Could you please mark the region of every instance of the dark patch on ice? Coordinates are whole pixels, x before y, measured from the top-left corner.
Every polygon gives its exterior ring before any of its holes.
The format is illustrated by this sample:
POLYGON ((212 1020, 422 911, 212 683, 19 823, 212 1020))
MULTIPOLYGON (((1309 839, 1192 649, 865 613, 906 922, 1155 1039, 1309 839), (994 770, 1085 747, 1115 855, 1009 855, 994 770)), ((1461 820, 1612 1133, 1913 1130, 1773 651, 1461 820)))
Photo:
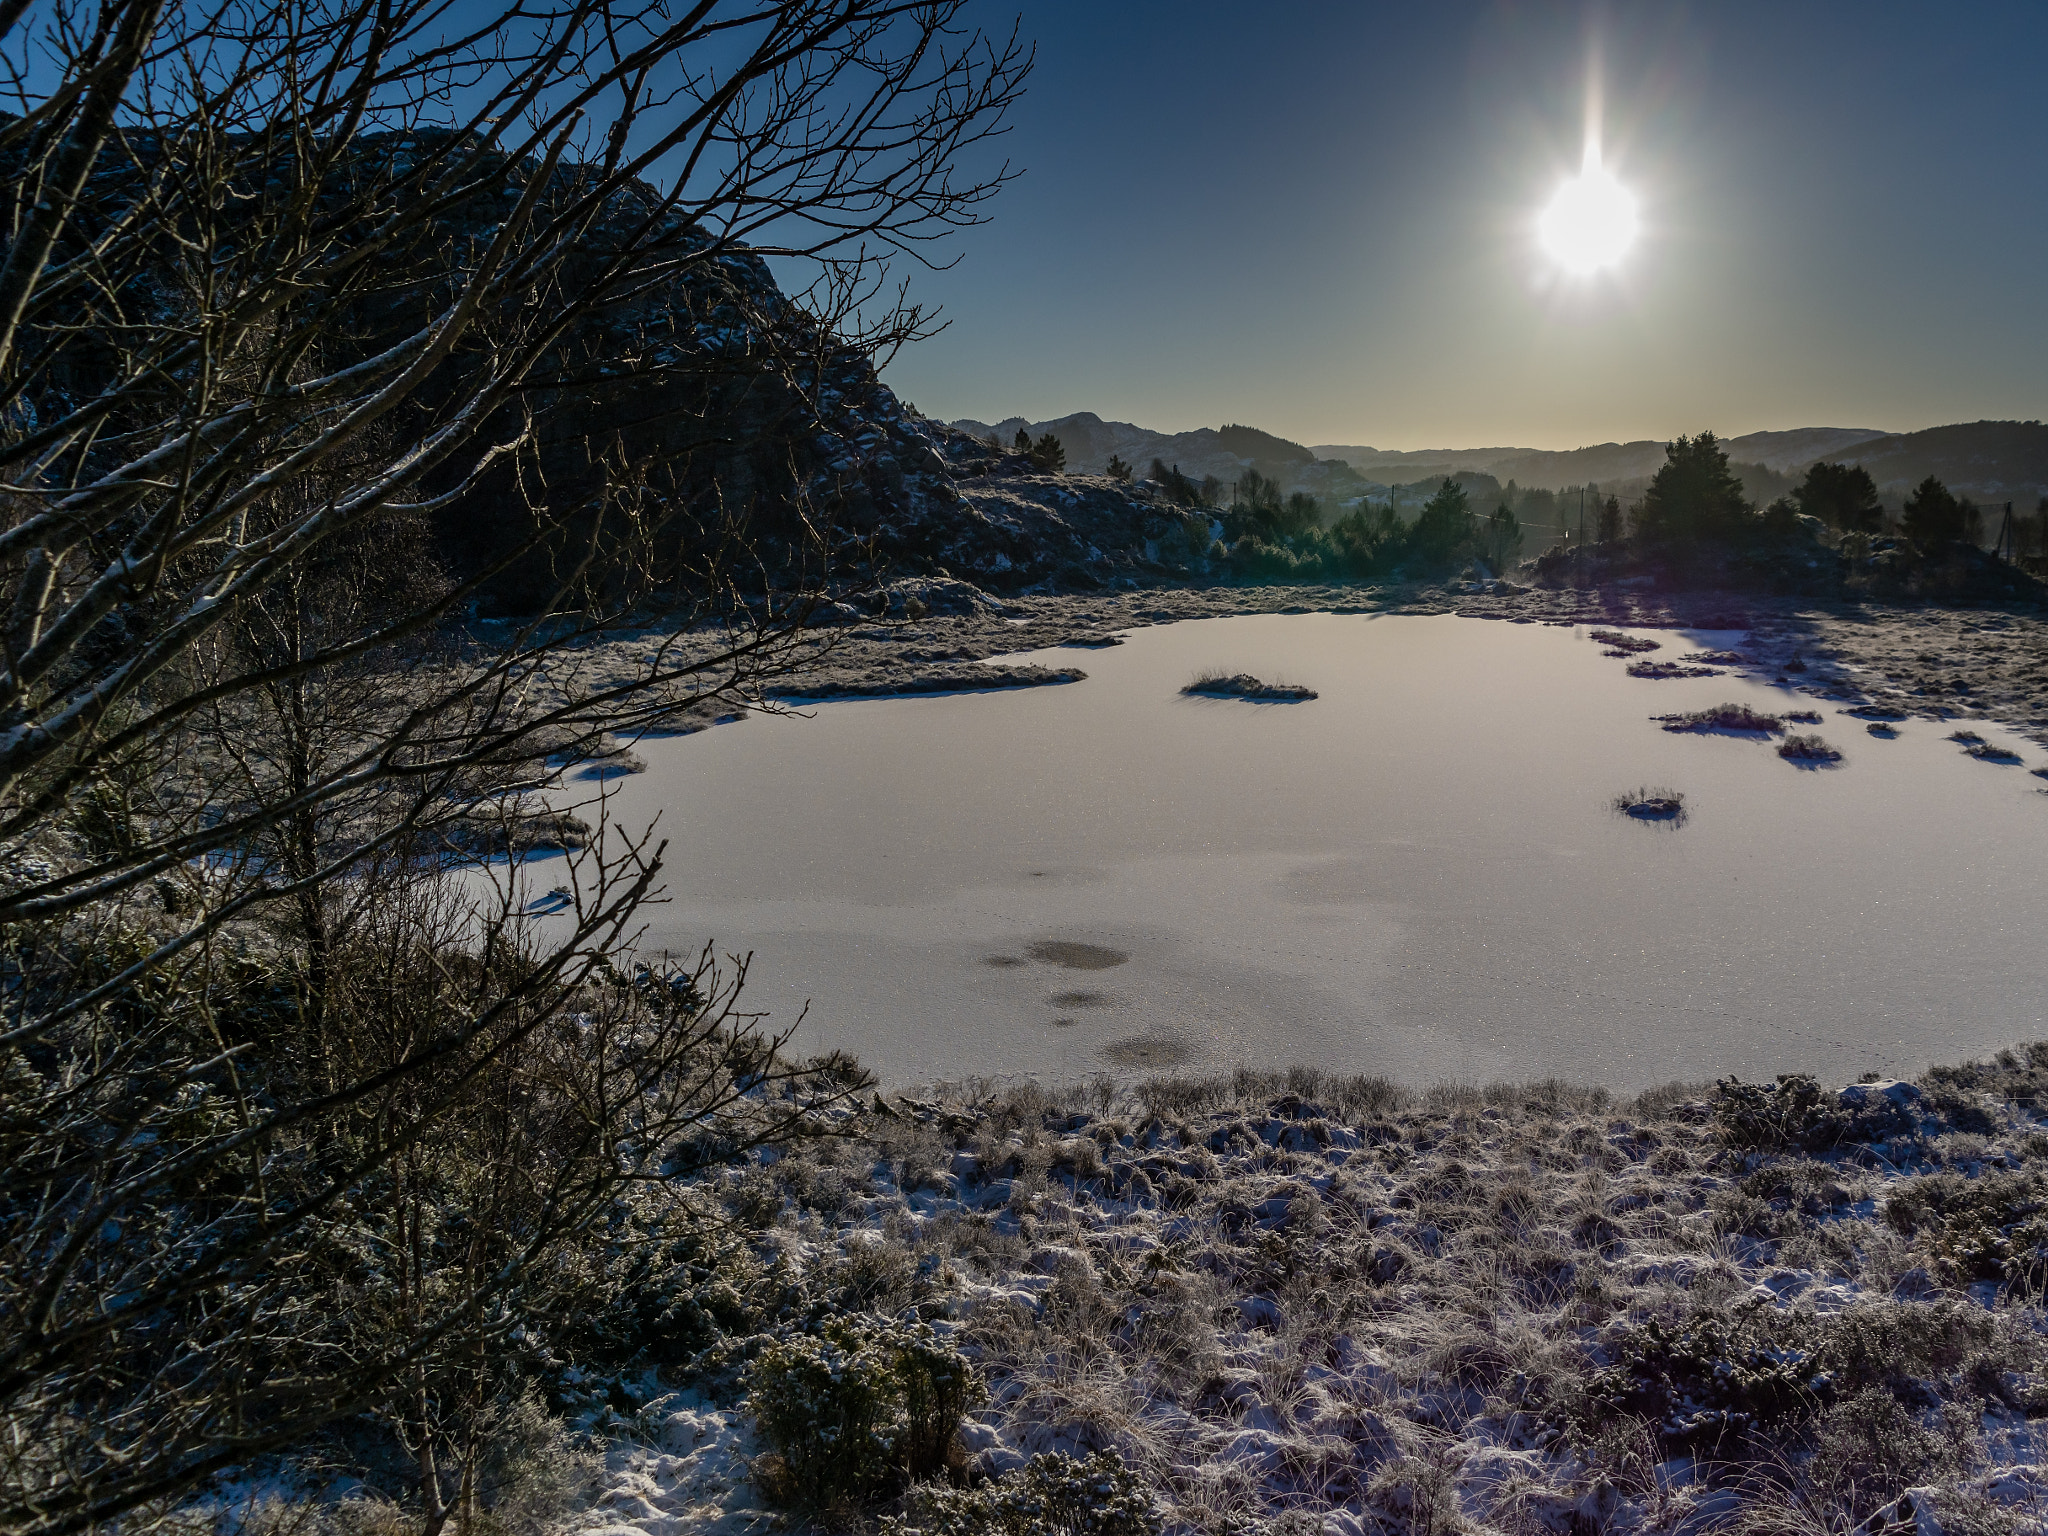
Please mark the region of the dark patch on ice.
POLYGON ((1115 949, 1078 942, 1050 940, 1033 943, 1026 949, 1031 958, 1047 963, 1078 970, 1102 970, 1125 964, 1130 958, 1128 953, 1115 949))
POLYGON ((1194 1050, 1182 1041, 1164 1037, 1132 1037, 1107 1044, 1100 1053, 1104 1059, 1117 1066, 1147 1069, 1165 1069, 1183 1065, 1193 1059, 1194 1050))
POLYGON ((997 968, 1011 968, 1020 967, 1028 963, 1022 958, 1017 956, 997 954, 984 957, 981 963, 987 966, 997 968))
POLYGON ((1051 997, 1050 1001, 1055 1007, 1075 1009, 1105 1008, 1116 1006, 1118 1001, 1113 995, 1096 991, 1077 990, 1058 993, 1051 997))

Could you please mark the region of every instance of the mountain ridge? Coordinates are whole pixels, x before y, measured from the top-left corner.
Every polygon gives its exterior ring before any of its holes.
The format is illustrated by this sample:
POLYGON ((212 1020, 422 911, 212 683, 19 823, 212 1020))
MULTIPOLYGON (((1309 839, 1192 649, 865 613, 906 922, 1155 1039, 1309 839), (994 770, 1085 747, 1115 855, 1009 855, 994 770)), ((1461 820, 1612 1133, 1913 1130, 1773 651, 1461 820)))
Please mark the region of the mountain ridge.
MULTIPOLYGON (((1113 452, 1141 473, 1155 457, 1198 479, 1209 474, 1226 483, 1252 467, 1280 481, 1285 488, 1346 499, 1448 475, 1475 474, 1549 488, 1594 484, 1610 489, 1646 479, 1664 462, 1665 440, 1650 439, 1592 444, 1564 451, 1505 446, 1387 451, 1360 444, 1302 444, 1238 425, 1169 434, 1081 411, 1036 423, 1014 415, 992 424, 965 418, 949 424, 980 437, 993 432, 1007 442, 1020 427, 1035 437, 1050 432, 1061 439, 1072 471, 1099 474, 1113 452)), ((2035 421, 1982 421, 1893 433, 1858 427, 1807 427, 1755 432, 1721 440, 1732 461, 1796 477, 1817 460, 1863 463, 1889 501, 1897 502, 1930 473, 1961 494, 1992 501, 2048 495, 2048 428, 2035 421)))

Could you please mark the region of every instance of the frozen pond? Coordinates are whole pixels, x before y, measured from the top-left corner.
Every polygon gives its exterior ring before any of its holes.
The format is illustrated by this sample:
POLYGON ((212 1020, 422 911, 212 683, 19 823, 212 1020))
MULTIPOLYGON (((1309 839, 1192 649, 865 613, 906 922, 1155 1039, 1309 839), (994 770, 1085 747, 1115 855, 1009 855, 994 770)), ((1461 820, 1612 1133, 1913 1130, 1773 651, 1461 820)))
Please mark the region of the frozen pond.
MULTIPOLYGON (((804 1047, 849 1049, 893 1085, 980 1074, 1271 1068, 1302 1062, 1419 1082, 1560 1076, 1624 1088, 1679 1078, 1905 1071, 2046 1035, 2048 797, 2026 769, 1967 758, 1939 724, 1913 719, 1884 741, 1834 707, 1737 677, 1635 680, 1578 630, 1454 618, 1310 615, 1211 619, 1133 631, 1122 648, 1034 657, 1087 668, 1085 683, 1005 692, 840 702, 638 745, 649 771, 610 785, 610 816, 636 829, 657 813, 670 845, 668 904, 650 908, 647 947, 755 952, 751 1000, 785 1021, 808 999, 804 1047), (1771 712, 1814 706, 1844 764, 1798 769, 1755 738, 1667 734, 1647 717, 1730 700, 1771 712), (1321 698, 1293 705, 1181 697, 1180 686, 1209 667, 1308 684, 1321 698), (1667 784, 1688 797, 1683 826, 1635 822, 1614 813, 1614 795, 1667 784)), ((1662 660, 1739 635, 1655 632, 1662 660)), ((2039 765, 2044 754, 2008 732, 1976 726, 2039 765)), ((526 870, 537 889, 562 877, 552 860, 526 870)))

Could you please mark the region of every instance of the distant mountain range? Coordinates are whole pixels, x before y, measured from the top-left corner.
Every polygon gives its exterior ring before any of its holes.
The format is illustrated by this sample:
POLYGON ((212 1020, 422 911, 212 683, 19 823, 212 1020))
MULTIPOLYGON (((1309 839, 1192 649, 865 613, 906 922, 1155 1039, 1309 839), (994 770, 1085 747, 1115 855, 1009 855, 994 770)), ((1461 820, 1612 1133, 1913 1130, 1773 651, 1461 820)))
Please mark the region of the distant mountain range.
MULTIPOLYGON (((1007 443, 1021 426, 1035 437, 1050 431, 1062 441, 1070 470, 1100 474, 1114 453, 1143 474, 1155 457, 1198 479, 1209 474, 1226 483, 1254 467, 1291 490, 1307 490, 1342 502, 1456 475, 1555 489, 1592 483, 1627 495, 1664 463, 1665 444, 1656 440, 1600 444, 1572 450, 1539 450, 1514 447, 1397 451, 1347 444, 1301 445, 1256 429, 1235 425, 1169 435, 1084 412, 1037 423, 1014 417, 992 424, 965 419, 951 424, 981 437, 993 431, 1007 443)), ((2015 500, 2032 512, 2035 499, 2048 494, 2048 429, 2039 422, 1986 421, 1894 434, 1861 428, 1821 427, 1754 433, 1722 440, 1732 462, 1796 477, 1818 459, 1858 462, 1870 471, 1886 500, 1895 504, 1928 473, 1981 502, 2015 500)))
MULTIPOLYGON (((1312 448, 1313 455, 1345 460, 1360 472, 1374 478, 1411 480, 1430 472, 1445 473, 1470 470, 1526 485, 1550 487, 1617 482, 1653 475, 1665 460, 1665 443, 1656 439, 1621 443, 1606 443, 1570 450, 1539 450, 1511 447, 1448 450, 1384 451, 1361 445, 1329 445, 1312 448)), ((1875 429, 1821 427, 1749 434, 1722 441, 1732 462, 1761 465, 1782 473, 1802 473, 1815 460, 1842 458, 1859 445, 1885 436, 1875 429)))

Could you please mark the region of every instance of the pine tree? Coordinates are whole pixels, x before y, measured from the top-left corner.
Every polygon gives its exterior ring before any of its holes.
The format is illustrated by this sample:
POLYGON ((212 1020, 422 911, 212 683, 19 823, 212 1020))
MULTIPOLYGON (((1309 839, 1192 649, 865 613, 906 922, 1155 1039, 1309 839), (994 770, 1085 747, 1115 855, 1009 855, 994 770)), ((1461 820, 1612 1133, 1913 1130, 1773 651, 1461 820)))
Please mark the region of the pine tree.
POLYGON ((1953 542, 1975 540, 1981 515, 1975 505, 1966 499, 1959 499, 1936 477, 1930 474, 1916 488, 1903 506, 1902 525, 1905 534, 1917 543, 1930 548, 1953 542))
POLYGON ((1858 465, 1818 462, 1809 467, 1804 481, 1791 493, 1798 510, 1843 531, 1877 532, 1883 525, 1883 511, 1875 484, 1868 471, 1858 465))
POLYGON ((1065 469, 1065 455, 1063 446, 1057 436, 1048 432, 1029 444, 1027 451, 1034 467, 1042 473, 1061 474, 1065 469))
POLYGON ((1726 537, 1739 531, 1753 510, 1740 481, 1730 468, 1727 456, 1712 432, 1703 432, 1691 439, 1681 436, 1667 446, 1667 463, 1656 473, 1645 496, 1638 519, 1639 530, 1653 542, 1679 544, 1726 537))
POLYGON ((1503 573, 1508 563, 1520 553, 1523 542, 1522 526, 1504 499, 1490 516, 1480 534, 1482 547, 1487 564, 1496 576, 1503 573))
POLYGON ((1468 554, 1474 532, 1468 492, 1454 480, 1447 477, 1421 510, 1408 535, 1409 555, 1427 565, 1438 567, 1452 564, 1468 554))
POLYGON ((1132 479, 1133 473, 1132 467, 1116 454, 1112 454, 1106 467, 1106 473, 1110 478, 1120 481, 1128 481, 1132 479))
POLYGON ((1604 543, 1617 541, 1622 537, 1623 525, 1623 512, 1618 496, 1610 495, 1603 503, 1597 503, 1596 539, 1604 543))

